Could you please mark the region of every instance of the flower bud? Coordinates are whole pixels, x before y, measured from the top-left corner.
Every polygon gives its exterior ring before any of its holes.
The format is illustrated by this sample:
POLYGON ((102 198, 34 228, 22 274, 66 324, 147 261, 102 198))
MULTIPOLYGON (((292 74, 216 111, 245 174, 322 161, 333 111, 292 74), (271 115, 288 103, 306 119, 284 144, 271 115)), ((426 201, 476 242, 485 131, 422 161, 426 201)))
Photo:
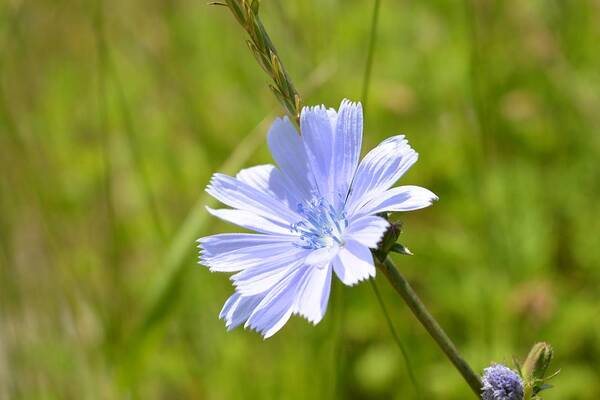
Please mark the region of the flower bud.
POLYGON ((551 346, 544 342, 539 342, 532 347, 528 355, 521 368, 522 377, 527 381, 534 381, 543 380, 550 363, 553 357, 553 350, 551 346))
MULTIPOLYGON (((387 255, 392 249, 396 242, 401 232, 402 228, 402 224, 399 222, 394 222, 396 223, 391 223, 378 244, 378 247, 375 253, 380 262, 383 262, 387 255)), ((387 215, 383 215, 379 215, 387 220, 387 215)))

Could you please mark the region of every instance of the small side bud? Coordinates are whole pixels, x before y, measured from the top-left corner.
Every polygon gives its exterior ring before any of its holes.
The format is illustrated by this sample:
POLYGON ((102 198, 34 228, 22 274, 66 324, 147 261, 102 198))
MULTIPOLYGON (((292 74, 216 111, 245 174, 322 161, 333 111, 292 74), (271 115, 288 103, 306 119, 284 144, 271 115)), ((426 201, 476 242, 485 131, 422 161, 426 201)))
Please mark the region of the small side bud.
POLYGON ((553 358, 553 350, 551 346, 544 342, 539 342, 532 347, 528 355, 521 368, 522 377, 527 380, 542 380, 546 373, 550 363, 553 358))
POLYGON ((550 376, 546 377, 546 373, 553 358, 553 350, 551 346, 544 342, 539 342, 532 347, 526 359, 520 369, 520 373, 523 379, 525 387, 526 400, 531 399, 538 399, 537 395, 542 391, 553 387, 545 382, 557 375, 560 371, 557 372, 550 376))
MULTIPOLYGON (((392 251, 392 247, 395 245, 398 238, 401 232, 402 224, 398 222, 394 222, 396 223, 391 223, 387 230, 384 234, 378 245, 378 247, 375 253, 380 262, 383 262, 389 252, 392 251)), ((387 219, 387 214, 378 214, 383 218, 387 219)))

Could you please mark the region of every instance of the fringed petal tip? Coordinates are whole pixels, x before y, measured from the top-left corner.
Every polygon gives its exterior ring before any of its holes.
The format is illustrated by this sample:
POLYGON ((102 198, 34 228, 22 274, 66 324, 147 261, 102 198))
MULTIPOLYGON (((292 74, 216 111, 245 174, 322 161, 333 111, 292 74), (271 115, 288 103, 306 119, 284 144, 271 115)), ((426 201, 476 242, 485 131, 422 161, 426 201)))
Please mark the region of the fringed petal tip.
POLYGON ((215 271, 210 264, 210 261, 208 261, 203 257, 199 257, 197 261, 197 262, 199 265, 208 269, 212 272, 217 272, 219 271, 215 271))
POLYGON ((306 314, 299 311, 297 311, 292 314, 303 318, 307 321, 312 325, 315 326, 321 321, 324 316, 324 315, 314 318, 306 314))
POLYGON ((359 101, 353 101, 346 98, 344 98, 341 102, 338 111, 343 109, 344 108, 354 108, 358 109, 361 113, 362 115, 362 103, 359 101))
POLYGON ((359 276, 354 280, 346 282, 342 282, 345 283, 343 284, 349 287, 353 287, 363 282, 369 280, 367 279, 375 278, 376 274, 376 270, 374 269, 368 273, 368 275, 359 276))
POLYGON ((277 330, 266 328, 262 328, 262 329, 258 326, 253 324, 249 324, 248 321, 244 324, 243 329, 246 331, 250 330, 251 331, 257 332, 261 336, 263 340, 265 340, 271 337, 280 330, 278 328, 277 330))
POLYGON ((222 317, 220 315, 219 319, 224 321, 226 330, 227 332, 231 332, 232 331, 238 327, 238 325, 234 325, 232 320, 224 317, 222 317))
POLYGON ((315 105, 313 106, 306 106, 302 107, 301 114, 301 119, 302 117, 303 116, 308 117, 308 114, 316 112, 326 112, 327 108, 323 105, 315 105))

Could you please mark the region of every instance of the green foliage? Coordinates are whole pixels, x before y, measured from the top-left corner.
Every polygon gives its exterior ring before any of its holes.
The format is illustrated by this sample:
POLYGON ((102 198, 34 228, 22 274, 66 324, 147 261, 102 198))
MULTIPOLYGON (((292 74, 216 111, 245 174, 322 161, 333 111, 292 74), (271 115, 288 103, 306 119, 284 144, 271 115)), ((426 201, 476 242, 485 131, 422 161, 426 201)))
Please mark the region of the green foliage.
MULTIPOLYGON (((328 314, 316 328, 296 317, 272 340, 241 330, 227 333, 217 314, 232 288, 224 276, 195 265, 195 237, 233 229, 204 215, 203 189, 213 171, 232 173, 241 167, 270 162, 264 141, 268 120, 281 109, 266 87, 266 78, 244 45, 245 35, 227 11, 198 1, 8 1, 0 4, 0 398, 25 399, 195 398, 200 399, 412 398, 416 392, 368 283, 350 289, 335 285, 328 314)), ((434 1, 382 2, 366 119, 365 150, 389 135, 404 132, 422 157, 402 182, 430 187, 441 199, 432 208, 404 215, 401 241, 416 255, 395 260, 471 365, 479 370, 493 361, 509 364, 513 355, 526 354, 531 343, 543 340, 554 345, 553 367, 563 372, 551 381, 555 388, 541 393, 545 400, 600 398, 599 251, 600 139, 600 52, 600 8, 597 1, 434 1)), ((341 0, 263 1, 259 12, 305 104, 337 104, 343 97, 360 98, 373 3, 341 0)), ((377 285, 409 356, 423 399, 466 399, 469 389, 383 278, 377 285)))

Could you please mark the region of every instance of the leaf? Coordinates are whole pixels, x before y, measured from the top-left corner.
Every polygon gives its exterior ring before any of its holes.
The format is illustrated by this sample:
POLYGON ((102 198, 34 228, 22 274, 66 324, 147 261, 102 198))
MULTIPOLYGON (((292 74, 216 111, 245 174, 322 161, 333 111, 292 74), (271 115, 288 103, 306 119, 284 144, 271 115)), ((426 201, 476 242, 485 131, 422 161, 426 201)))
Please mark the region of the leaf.
POLYGON ((407 247, 399 243, 395 243, 391 248, 390 251, 404 255, 408 255, 410 256, 414 255, 407 247))

